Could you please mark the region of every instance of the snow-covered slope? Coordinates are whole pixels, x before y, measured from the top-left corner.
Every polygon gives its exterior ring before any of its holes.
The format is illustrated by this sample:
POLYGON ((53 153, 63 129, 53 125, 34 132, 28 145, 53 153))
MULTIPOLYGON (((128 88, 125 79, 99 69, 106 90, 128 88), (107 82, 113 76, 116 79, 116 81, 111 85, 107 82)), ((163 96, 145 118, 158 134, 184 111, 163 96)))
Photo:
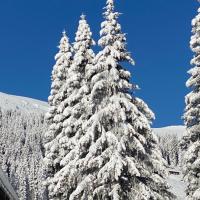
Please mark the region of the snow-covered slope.
POLYGON ((158 136, 171 135, 177 135, 177 136, 180 140, 186 132, 186 130, 184 126, 170 126, 166 127, 160 128, 155 128, 154 131, 158 136))
POLYGON ((44 102, 24 97, 9 95, 0 92, 0 166, 8 177, 11 184, 15 190, 20 200, 28 200, 41 199, 46 200, 47 196, 45 188, 42 183, 42 181, 45 177, 45 172, 43 168, 43 162, 42 162, 44 153, 43 142, 43 135, 46 131, 47 126, 44 119, 44 115, 48 108, 48 104, 44 102))
POLYGON ((0 108, 2 109, 11 110, 9 109, 15 110, 26 111, 31 112, 29 111, 33 112, 35 111, 46 112, 48 108, 48 104, 45 102, 29 98, 25 97, 16 96, 12 95, 10 95, 3 93, 0 92, 0 108))

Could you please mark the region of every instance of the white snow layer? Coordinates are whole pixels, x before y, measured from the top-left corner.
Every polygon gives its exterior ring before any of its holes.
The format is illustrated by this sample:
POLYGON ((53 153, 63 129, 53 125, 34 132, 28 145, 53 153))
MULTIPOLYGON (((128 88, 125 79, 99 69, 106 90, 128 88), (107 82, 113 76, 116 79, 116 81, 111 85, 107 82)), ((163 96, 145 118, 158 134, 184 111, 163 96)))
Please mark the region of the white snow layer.
POLYGON ((45 102, 29 98, 25 97, 16 96, 12 95, 10 95, 3 93, 0 92, 0 108, 3 109, 9 110, 10 109, 24 111, 36 111, 47 112, 48 108, 48 104, 45 102))
POLYGON ((176 136, 180 139, 184 136, 186 132, 186 128, 183 126, 168 126, 166 127, 158 128, 154 128, 154 132, 159 136, 168 135, 178 135, 176 136))
POLYGON ((182 173, 178 170, 175 170, 180 172, 180 175, 175 175, 171 174, 168 178, 167 181, 171 188, 171 192, 177 196, 177 199, 175 200, 185 200, 186 198, 185 189, 186 191, 186 183, 183 182, 183 177, 182 173))

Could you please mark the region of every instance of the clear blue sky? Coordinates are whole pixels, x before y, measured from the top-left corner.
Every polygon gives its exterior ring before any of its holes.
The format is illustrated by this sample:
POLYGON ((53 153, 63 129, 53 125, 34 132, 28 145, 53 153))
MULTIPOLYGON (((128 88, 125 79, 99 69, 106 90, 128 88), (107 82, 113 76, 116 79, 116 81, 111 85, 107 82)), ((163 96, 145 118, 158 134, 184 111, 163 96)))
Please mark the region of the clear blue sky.
MULTIPOLYGON (((135 94, 144 99, 156 114, 156 119, 154 123, 154 127, 182 124, 181 116, 184 108, 184 96, 188 91, 185 87, 185 82, 188 77, 186 73, 190 67, 189 63, 192 56, 189 47, 189 42, 191 34, 191 19, 196 15, 198 4, 196 0, 154 0, 150 1, 146 0, 117 0, 117 10, 123 13, 120 19, 123 29, 127 33, 128 45, 128 50, 132 52, 133 57, 136 62, 136 66, 130 69, 133 75, 133 81, 139 85, 141 89, 135 94)), ((0 6, 0 91, 11 94, 26 96, 43 100, 47 100, 50 88, 50 78, 52 67, 54 64, 54 56, 57 51, 56 47, 60 39, 62 30, 65 28, 72 42, 74 38, 74 34, 76 30, 80 14, 85 13, 94 35, 96 41, 99 37, 99 29, 102 19, 101 12, 106 0, 16 0, 1 0, 0 6)))

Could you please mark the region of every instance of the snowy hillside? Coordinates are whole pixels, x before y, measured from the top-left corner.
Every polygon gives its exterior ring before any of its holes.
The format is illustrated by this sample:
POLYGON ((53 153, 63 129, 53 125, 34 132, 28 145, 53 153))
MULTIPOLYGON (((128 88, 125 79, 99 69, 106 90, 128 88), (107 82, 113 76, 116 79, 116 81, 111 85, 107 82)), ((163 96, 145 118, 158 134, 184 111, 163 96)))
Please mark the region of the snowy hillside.
POLYGON ((159 128, 155 128, 154 131, 158 136, 169 135, 176 135, 180 140, 186 132, 186 130, 184 126, 169 126, 167 127, 159 128))
POLYGON ((44 153, 43 142, 43 135, 46 130, 47 126, 44 119, 44 115, 48 108, 48 104, 44 102, 24 97, 9 95, 0 92, 0 165, 5 173, 8 177, 10 182, 17 193, 20 200, 46 199, 47 197, 46 190, 42 184, 42 180, 45 179, 45 173, 42 162, 44 153))
POLYGON ((35 111, 46 112, 48 108, 48 104, 45 102, 44 102, 37 100, 25 97, 16 96, 12 95, 10 95, 3 93, 0 92, 0 108, 3 109, 10 110, 8 109, 16 110, 33 112, 35 111))

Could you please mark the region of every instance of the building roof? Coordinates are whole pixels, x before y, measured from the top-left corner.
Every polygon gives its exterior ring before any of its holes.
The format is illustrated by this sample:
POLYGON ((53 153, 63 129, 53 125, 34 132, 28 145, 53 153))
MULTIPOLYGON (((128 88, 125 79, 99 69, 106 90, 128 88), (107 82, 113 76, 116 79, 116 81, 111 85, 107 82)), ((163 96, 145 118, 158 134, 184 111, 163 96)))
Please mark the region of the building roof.
POLYGON ((17 194, 15 192, 13 188, 9 182, 8 178, 6 177, 4 173, 1 169, 0 167, 0 187, 2 187, 2 188, 6 193, 9 197, 10 199, 11 200, 18 200, 17 194))

